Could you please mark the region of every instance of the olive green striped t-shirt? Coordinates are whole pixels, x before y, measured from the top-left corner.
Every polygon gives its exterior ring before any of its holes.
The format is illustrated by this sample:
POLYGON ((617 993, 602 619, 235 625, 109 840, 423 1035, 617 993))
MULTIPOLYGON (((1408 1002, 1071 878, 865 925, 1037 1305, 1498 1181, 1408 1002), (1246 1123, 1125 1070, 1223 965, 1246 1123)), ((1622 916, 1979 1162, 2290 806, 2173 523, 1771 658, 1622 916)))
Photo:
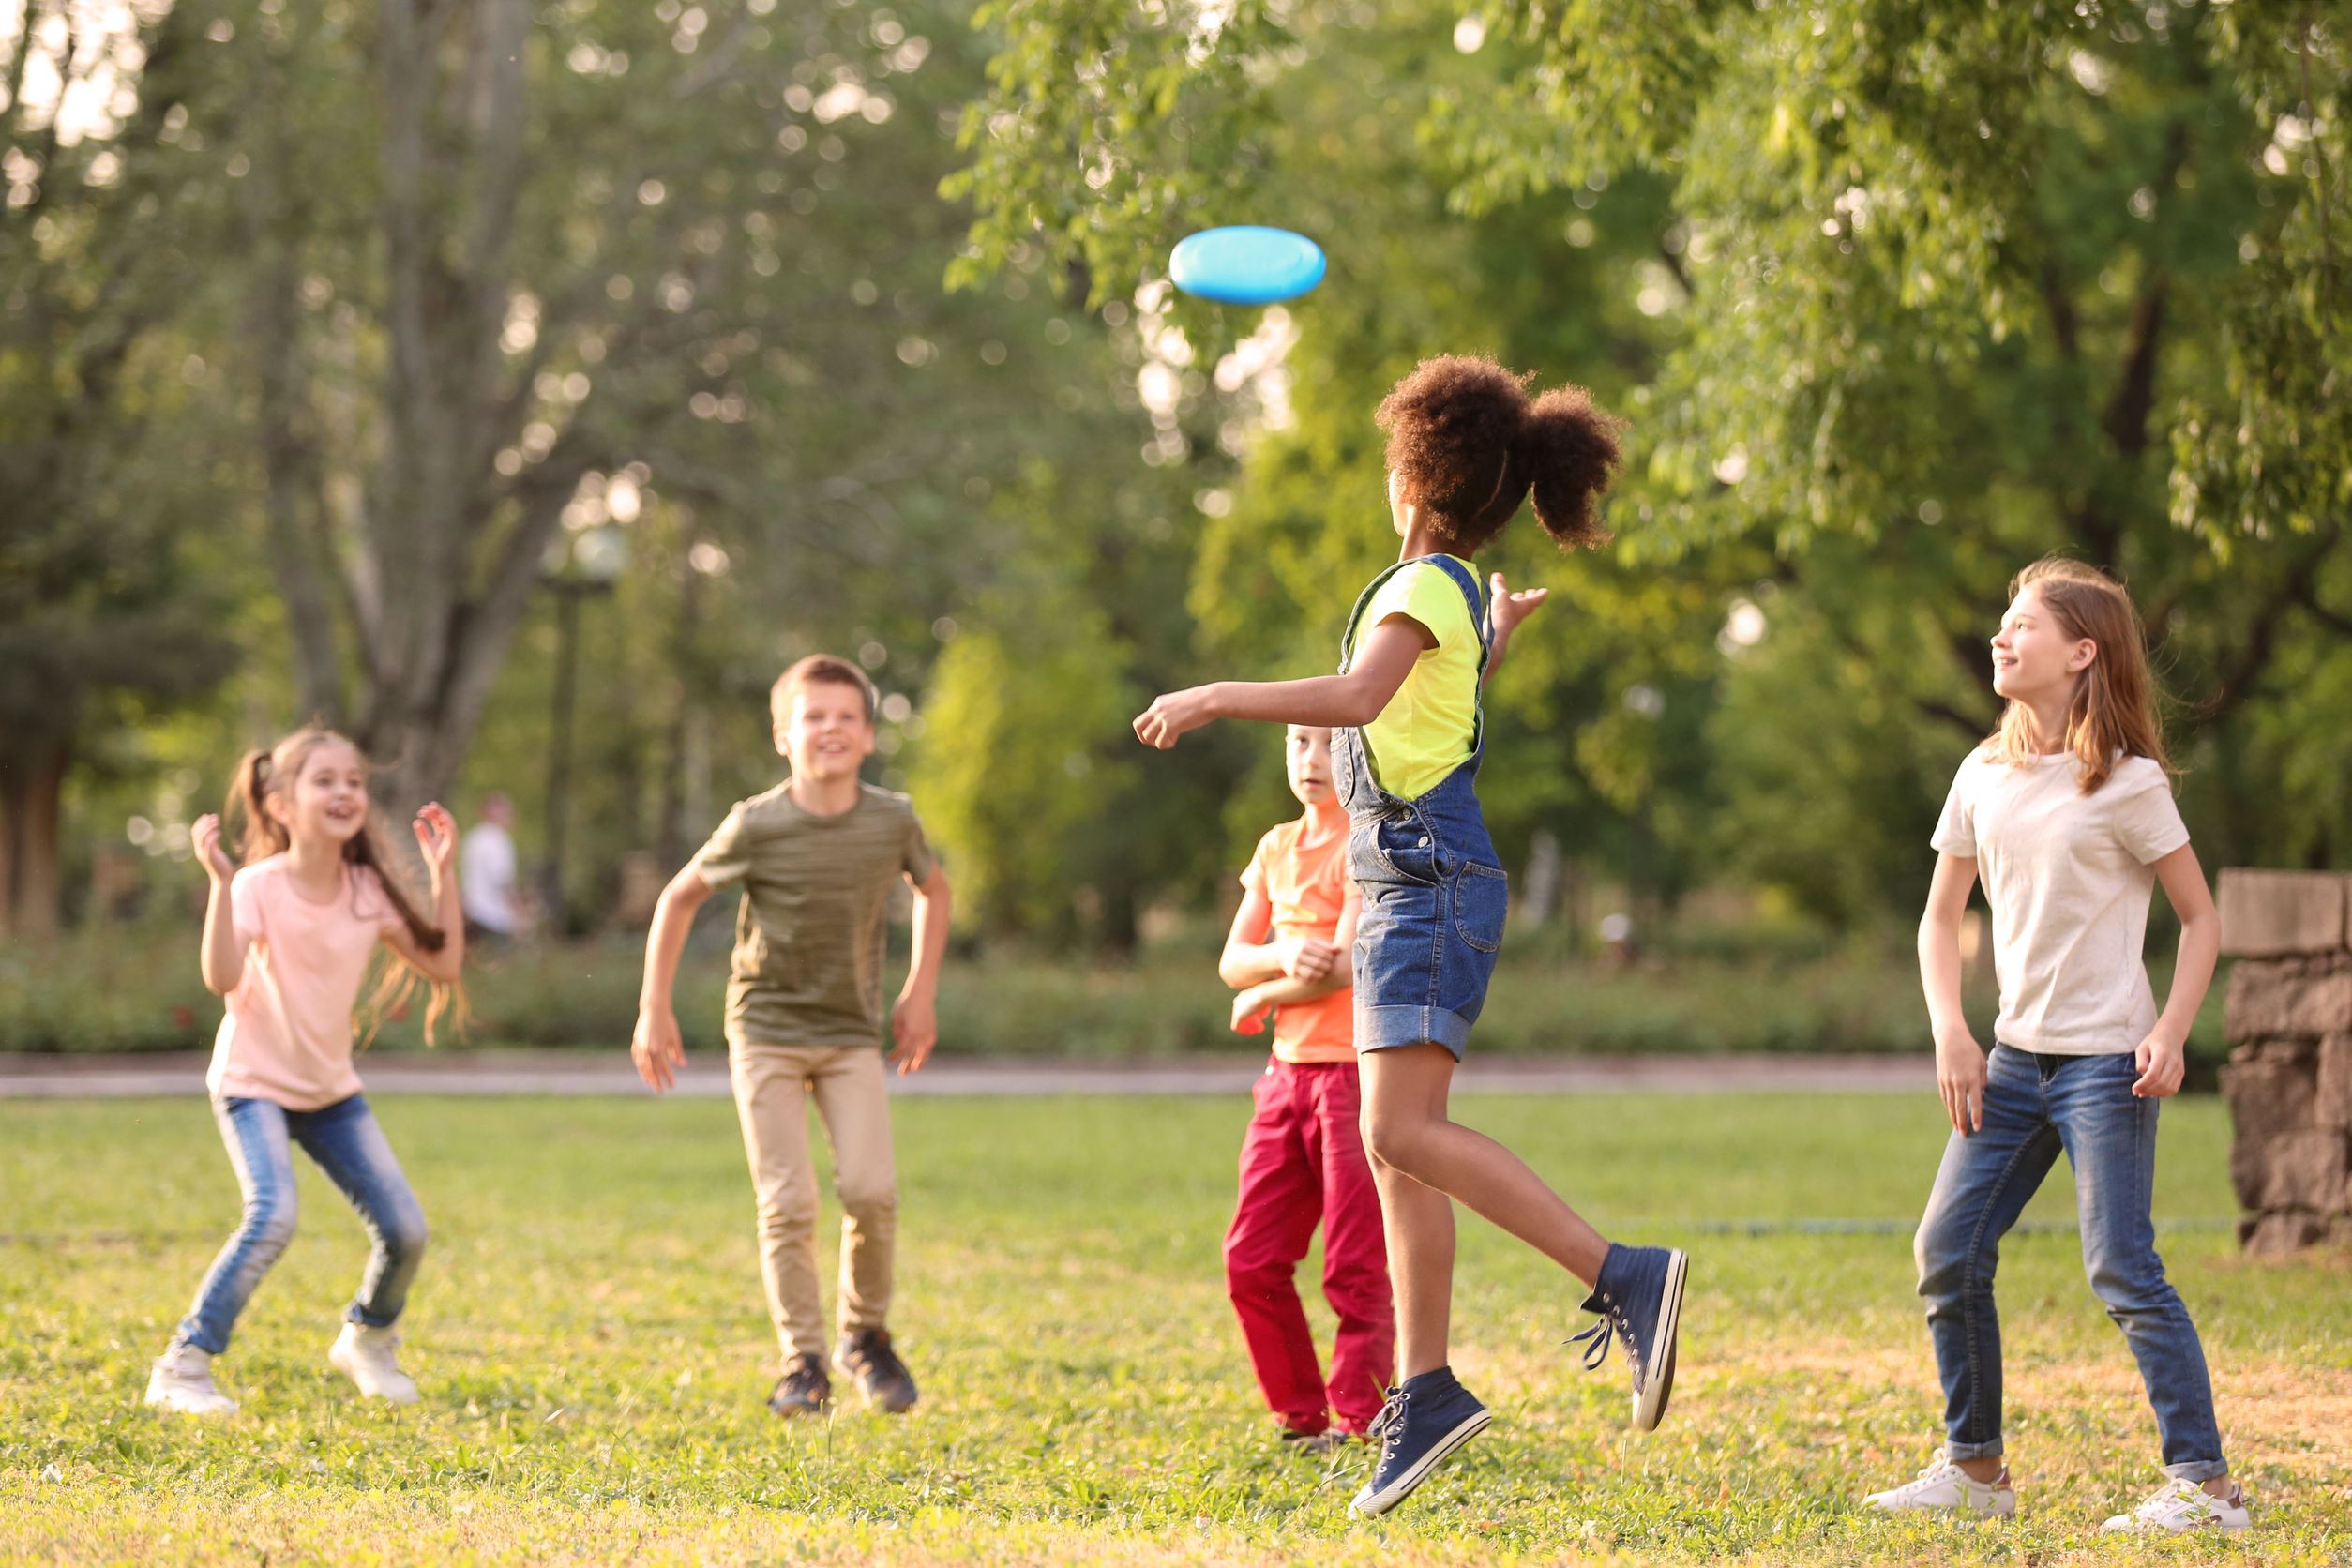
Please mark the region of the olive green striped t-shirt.
POLYGON ((863 784, 853 807, 831 818, 805 811, 783 785, 737 804, 692 863, 698 873, 714 890, 740 882, 743 887, 725 1015, 730 1042, 795 1046, 880 1045, 884 1022, 885 922, 891 890, 900 876, 927 884, 936 863, 909 797, 863 784))

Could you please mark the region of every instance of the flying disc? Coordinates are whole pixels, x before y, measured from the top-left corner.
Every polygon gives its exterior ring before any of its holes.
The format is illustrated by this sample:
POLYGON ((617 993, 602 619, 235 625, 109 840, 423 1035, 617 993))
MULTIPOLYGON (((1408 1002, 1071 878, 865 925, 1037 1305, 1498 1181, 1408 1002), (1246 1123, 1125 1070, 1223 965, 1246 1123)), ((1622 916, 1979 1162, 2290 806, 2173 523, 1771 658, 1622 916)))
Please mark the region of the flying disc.
POLYGON ((1319 247, 1301 234, 1271 227, 1245 225, 1215 228, 1190 234, 1174 248, 1169 259, 1169 278, 1176 287, 1195 296, 1221 303, 1248 306, 1262 305, 1296 298, 1316 287, 1325 276, 1326 259, 1319 247))

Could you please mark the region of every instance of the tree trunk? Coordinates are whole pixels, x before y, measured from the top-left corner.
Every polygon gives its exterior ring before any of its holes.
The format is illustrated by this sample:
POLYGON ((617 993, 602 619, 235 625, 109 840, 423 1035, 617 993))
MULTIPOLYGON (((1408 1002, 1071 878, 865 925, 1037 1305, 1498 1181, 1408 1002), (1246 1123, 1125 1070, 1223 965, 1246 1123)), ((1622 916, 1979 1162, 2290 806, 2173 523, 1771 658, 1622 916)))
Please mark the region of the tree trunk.
POLYGON ((15 742, 0 752, 0 940, 39 940, 54 935, 62 922, 59 841, 61 792, 70 749, 64 739, 28 740, 15 742))

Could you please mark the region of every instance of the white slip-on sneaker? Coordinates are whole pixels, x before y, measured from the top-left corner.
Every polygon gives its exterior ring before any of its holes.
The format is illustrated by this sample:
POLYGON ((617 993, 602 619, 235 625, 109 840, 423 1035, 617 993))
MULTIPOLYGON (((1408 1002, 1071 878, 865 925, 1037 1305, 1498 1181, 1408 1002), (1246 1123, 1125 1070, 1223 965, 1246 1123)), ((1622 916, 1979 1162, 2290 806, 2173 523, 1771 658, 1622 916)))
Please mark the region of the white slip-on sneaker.
POLYGON ((2015 1496, 2005 1467, 1995 1482, 1983 1483, 1973 1480, 1939 1450, 1935 1461, 1908 1484, 1865 1497, 1864 1507, 1889 1513, 1942 1512, 2006 1517, 2015 1515, 2015 1496))
POLYGON ((236 1402, 220 1392, 214 1383, 210 1370, 211 1353, 183 1343, 171 1348, 152 1364, 150 1379, 144 1397, 144 1405, 177 1413, 206 1416, 232 1414, 239 1408, 236 1402))
POLYGON ((417 1404, 420 1396, 413 1380, 399 1366, 396 1353, 400 1339, 396 1330, 346 1322, 329 1352, 330 1363, 353 1380, 364 1396, 386 1398, 399 1405, 417 1404))
POLYGON ((2175 1534, 2199 1530, 2241 1530, 2252 1528, 2251 1512, 2242 1487, 2234 1483, 2229 1499, 2214 1498, 2197 1483, 2175 1479, 2142 1501, 2132 1513, 2109 1517, 2102 1528, 2106 1533, 2175 1534))

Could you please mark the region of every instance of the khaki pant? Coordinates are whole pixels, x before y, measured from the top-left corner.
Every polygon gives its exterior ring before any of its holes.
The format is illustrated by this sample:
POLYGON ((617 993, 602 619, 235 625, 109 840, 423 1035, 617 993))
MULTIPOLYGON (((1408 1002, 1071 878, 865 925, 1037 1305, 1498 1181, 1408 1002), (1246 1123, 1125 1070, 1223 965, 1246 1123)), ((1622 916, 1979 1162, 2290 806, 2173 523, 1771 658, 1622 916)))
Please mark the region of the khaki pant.
POLYGON ((772 1318, 785 1356, 824 1353, 828 1349, 820 1298, 815 1231, 821 1207, 807 1134, 807 1099, 812 1093, 833 1152, 836 1193, 844 1211, 837 1295, 839 1328, 845 1333, 884 1326, 891 1297, 897 1192, 884 1063, 877 1047, 788 1047, 731 1042, 731 1074, 757 1200, 762 1272, 772 1318))

